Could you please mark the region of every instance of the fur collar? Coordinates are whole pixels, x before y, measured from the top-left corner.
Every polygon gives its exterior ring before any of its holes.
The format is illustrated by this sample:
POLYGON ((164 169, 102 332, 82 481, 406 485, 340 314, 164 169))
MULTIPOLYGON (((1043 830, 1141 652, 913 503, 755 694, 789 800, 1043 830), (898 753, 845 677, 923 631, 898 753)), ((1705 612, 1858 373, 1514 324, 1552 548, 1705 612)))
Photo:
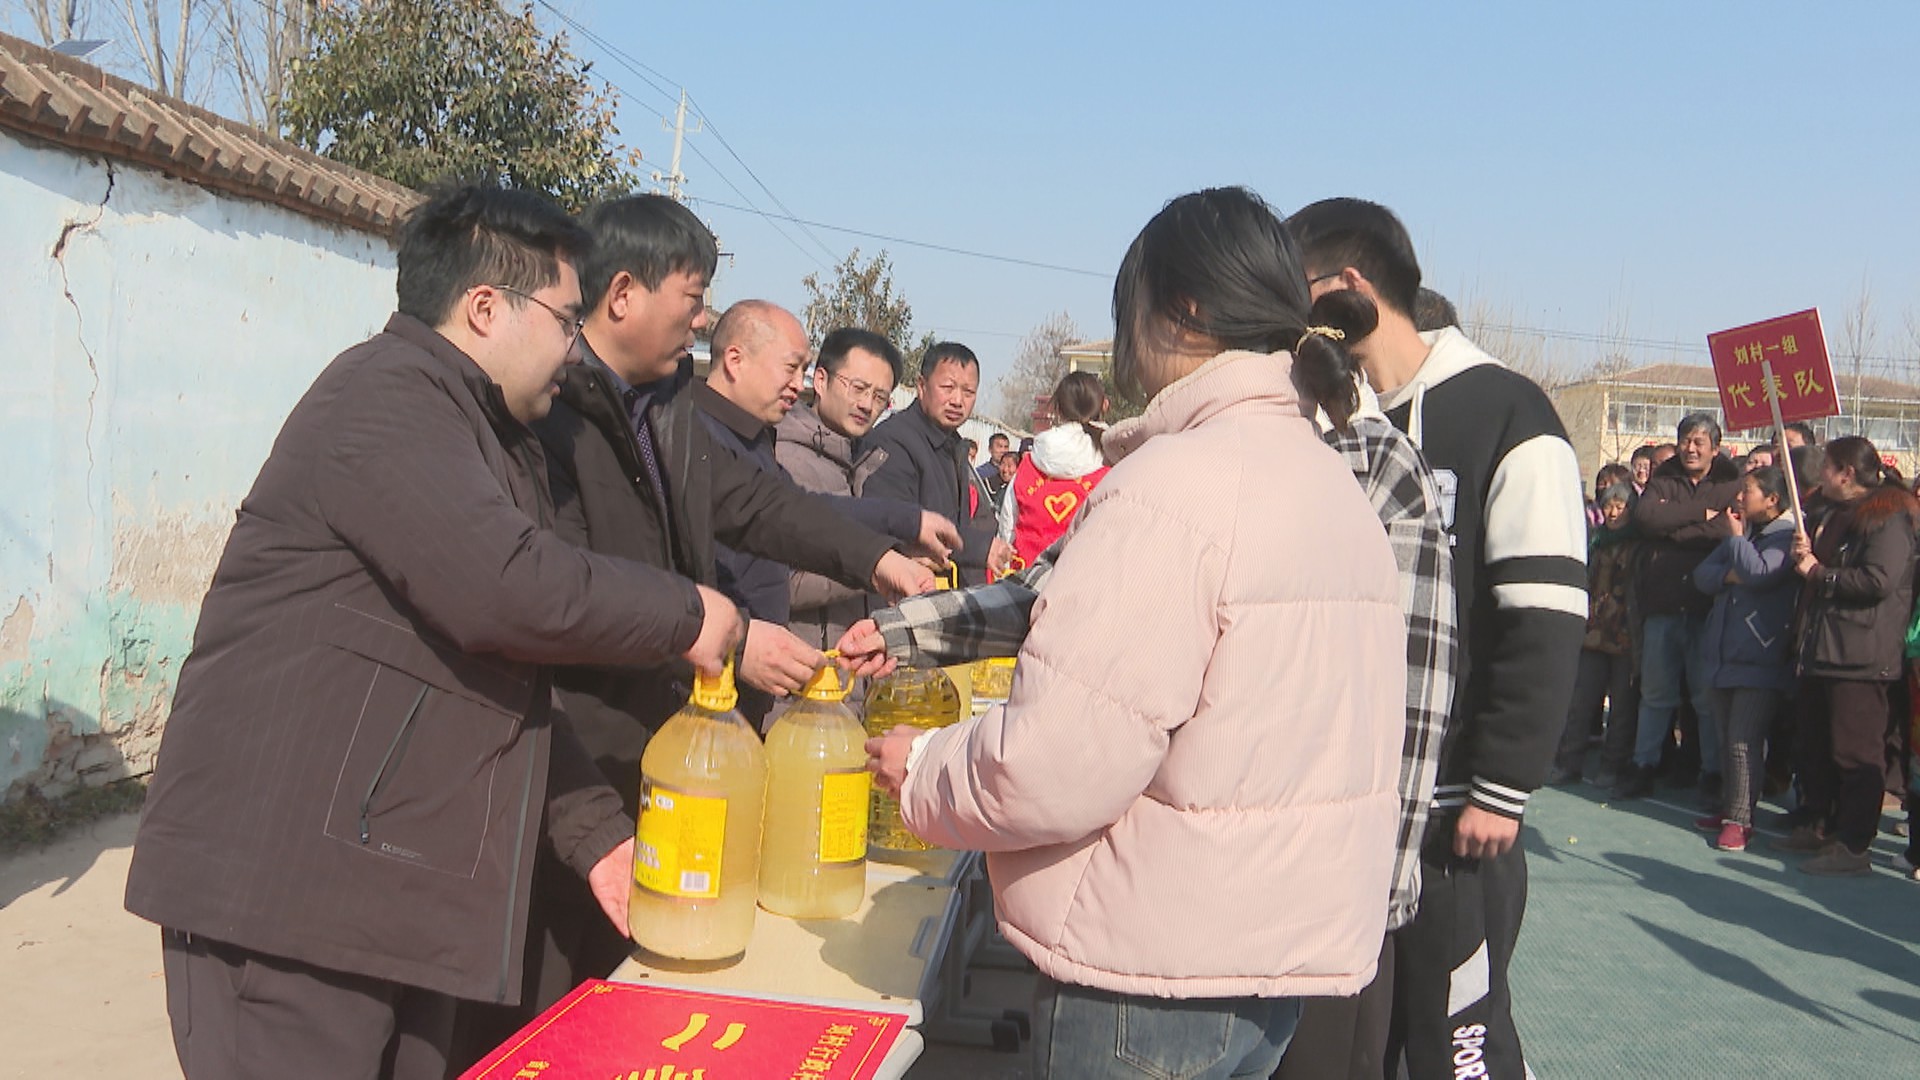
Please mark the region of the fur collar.
POLYGON ((1881 485, 1870 490, 1850 506, 1854 530, 1861 533, 1875 531, 1884 525, 1897 514, 1906 514, 1910 529, 1920 517, 1920 501, 1899 485, 1881 485))

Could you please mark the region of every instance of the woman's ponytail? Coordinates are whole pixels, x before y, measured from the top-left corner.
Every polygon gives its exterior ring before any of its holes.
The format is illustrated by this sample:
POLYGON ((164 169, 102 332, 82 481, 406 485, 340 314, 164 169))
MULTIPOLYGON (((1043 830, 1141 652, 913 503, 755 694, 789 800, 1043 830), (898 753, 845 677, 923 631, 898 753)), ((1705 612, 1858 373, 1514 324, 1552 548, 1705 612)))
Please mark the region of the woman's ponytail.
POLYGON ((1328 292, 1313 303, 1308 322, 1292 345, 1294 382, 1307 402, 1324 411, 1338 429, 1345 430, 1358 406, 1357 367, 1349 348, 1377 328, 1379 312, 1371 300, 1355 290, 1343 289, 1328 292))
POLYGON ((1078 423, 1097 449, 1101 448, 1104 431, 1096 425, 1106 402, 1105 390, 1098 376, 1090 372, 1072 372, 1062 378, 1056 386, 1050 399, 1055 423, 1078 423))

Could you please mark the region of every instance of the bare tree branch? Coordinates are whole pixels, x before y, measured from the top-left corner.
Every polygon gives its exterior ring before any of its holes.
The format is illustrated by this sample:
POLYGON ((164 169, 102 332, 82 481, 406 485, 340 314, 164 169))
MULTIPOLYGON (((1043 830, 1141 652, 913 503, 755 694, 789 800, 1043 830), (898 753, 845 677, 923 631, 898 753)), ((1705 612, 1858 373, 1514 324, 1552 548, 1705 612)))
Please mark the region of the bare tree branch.
POLYGON ((51 46, 80 37, 85 16, 80 0, 19 0, 19 6, 27 11, 42 44, 51 46))
POLYGON ((1037 399, 1050 394, 1069 368, 1061 350, 1083 338, 1074 321, 1064 310, 1049 317, 1028 333, 1017 348, 1011 370, 998 381, 998 418, 1007 425, 1023 430, 1030 424, 1037 399))
MULTIPOLYGON (((1870 280, 1863 274, 1859 293, 1855 301, 1847 310, 1842 323, 1842 359, 1846 360, 1853 382, 1853 403, 1847 411, 1856 418, 1860 416, 1866 360, 1872 353, 1878 338, 1878 323, 1870 280)), ((1847 407, 1842 394, 1842 405, 1847 407)))

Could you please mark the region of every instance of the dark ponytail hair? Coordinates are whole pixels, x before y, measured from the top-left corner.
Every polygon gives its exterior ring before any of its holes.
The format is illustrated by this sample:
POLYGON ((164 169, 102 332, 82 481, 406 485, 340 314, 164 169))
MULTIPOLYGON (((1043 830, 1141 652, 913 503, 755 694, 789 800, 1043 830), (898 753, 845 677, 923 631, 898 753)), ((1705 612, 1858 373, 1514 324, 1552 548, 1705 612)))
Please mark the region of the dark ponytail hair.
POLYGON ((1297 245, 1281 220, 1261 198, 1243 187, 1207 189, 1173 199, 1145 226, 1127 251, 1116 277, 1113 303, 1116 384, 1129 398, 1143 397, 1139 366, 1145 361, 1174 352, 1191 336, 1219 349, 1293 353, 1292 378, 1308 404, 1324 409, 1338 427, 1345 428, 1357 403, 1355 365, 1347 348, 1373 331, 1379 319, 1373 304, 1359 293, 1339 289, 1312 303, 1297 245), (1308 333, 1309 326, 1338 333, 1308 333))
POLYGON ((1052 410, 1057 423, 1078 423, 1091 439, 1096 449, 1101 447, 1103 432, 1095 422, 1099 419, 1107 395, 1098 376, 1090 372, 1071 372, 1059 381, 1050 399, 1052 410))
POLYGON ((1292 377, 1306 399, 1324 410, 1336 428, 1346 430, 1358 405, 1356 365, 1346 344, 1366 337, 1377 325, 1378 313, 1374 304, 1357 290, 1341 289, 1330 291, 1314 302, 1309 313, 1310 326, 1292 348, 1294 359, 1292 377))
POLYGON ((1826 459, 1837 471, 1844 468, 1852 468, 1855 480, 1861 487, 1870 489, 1879 486, 1885 481, 1882 465, 1878 451, 1870 441, 1860 436, 1845 436, 1828 441, 1824 449, 1826 459))

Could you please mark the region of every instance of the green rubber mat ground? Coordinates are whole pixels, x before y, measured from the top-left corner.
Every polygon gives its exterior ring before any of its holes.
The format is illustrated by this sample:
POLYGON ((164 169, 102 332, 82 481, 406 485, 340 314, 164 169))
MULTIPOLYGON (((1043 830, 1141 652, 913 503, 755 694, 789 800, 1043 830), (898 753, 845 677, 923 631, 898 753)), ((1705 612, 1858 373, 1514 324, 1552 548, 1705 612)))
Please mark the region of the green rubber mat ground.
MULTIPOLYGON (((1746 854, 1721 854, 1691 824, 1699 812, 1690 793, 1664 789, 1652 798, 1613 804, 1598 787, 1579 785, 1537 793, 1529 805, 1525 834, 1530 868, 1529 906, 1512 973, 1516 1013, 1530 1065, 1540 1080, 1611 1078, 1920 1077, 1920 887, 1887 869, 1887 858, 1904 843, 1883 835, 1875 848, 1876 871, 1867 878, 1821 879, 1797 871, 1798 857, 1771 852, 1759 834, 1746 854)), ((1762 810, 1760 828, 1771 831, 1772 812, 1762 810)))

